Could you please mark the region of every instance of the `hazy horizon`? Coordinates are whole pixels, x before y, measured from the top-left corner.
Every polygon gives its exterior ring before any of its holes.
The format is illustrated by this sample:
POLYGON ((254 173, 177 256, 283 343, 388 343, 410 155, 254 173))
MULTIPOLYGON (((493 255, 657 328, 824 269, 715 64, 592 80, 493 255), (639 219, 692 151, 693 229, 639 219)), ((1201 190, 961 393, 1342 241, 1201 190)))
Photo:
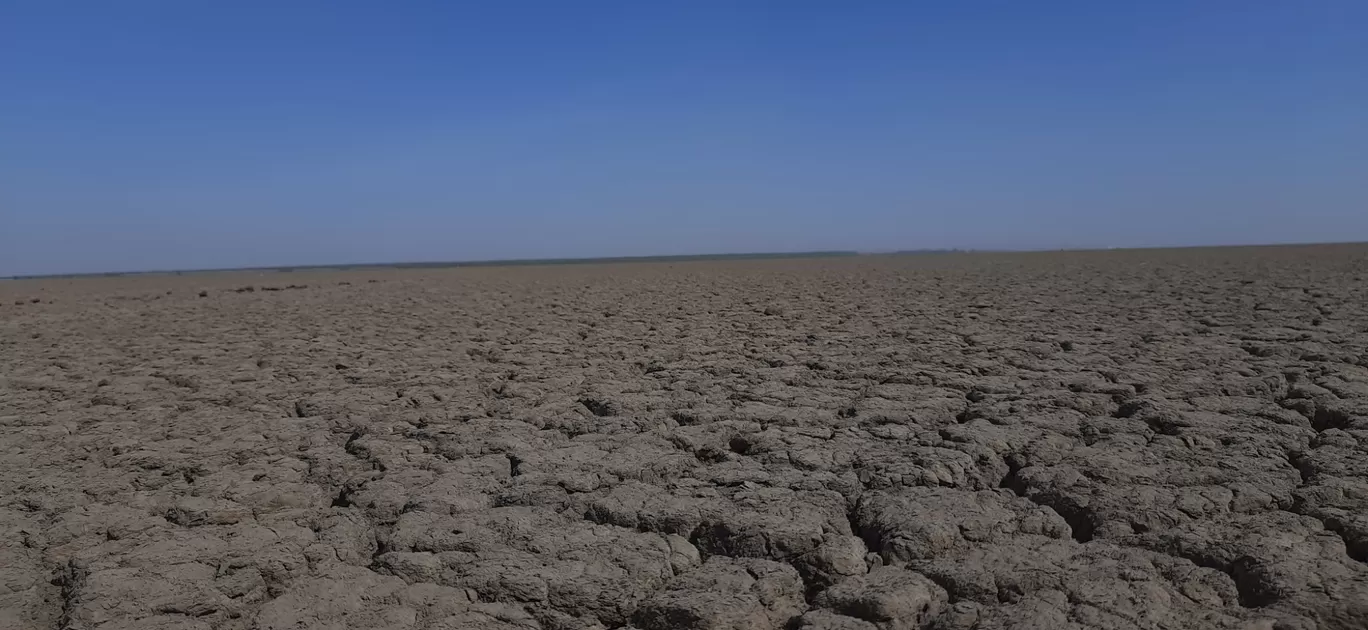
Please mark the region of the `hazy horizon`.
POLYGON ((1368 241, 1290 241, 1286 242, 1161 246, 1006 249, 940 248, 886 250, 831 250, 723 252, 615 256, 586 256, 555 258, 522 258, 366 261, 349 261, 285 265, 266 264, 240 267, 119 269, 96 271, 81 271, 0 276, 3 280, 15 280, 65 277, 221 273, 261 271, 268 272, 393 268, 398 269, 551 265, 586 263, 679 262, 734 260, 796 259, 828 257, 953 255, 960 254, 1031 254, 1174 250, 1199 249, 1313 247, 1368 245, 1368 241))
POLYGON ((1067 3, 924 7, 892 2, 845 6, 768 2, 703 2, 674 6, 532 2, 473 8, 444 4, 289 3, 13 5, 0 10, 0 75, 8 96, 0 101, 0 276, 435 261, 469 261, 834 250, 1000 249, 1023 250, 1368 241, 1368 90, 1368 5, 1344 1, 1216 5, 1165 1, 1133 7, 1067 3))

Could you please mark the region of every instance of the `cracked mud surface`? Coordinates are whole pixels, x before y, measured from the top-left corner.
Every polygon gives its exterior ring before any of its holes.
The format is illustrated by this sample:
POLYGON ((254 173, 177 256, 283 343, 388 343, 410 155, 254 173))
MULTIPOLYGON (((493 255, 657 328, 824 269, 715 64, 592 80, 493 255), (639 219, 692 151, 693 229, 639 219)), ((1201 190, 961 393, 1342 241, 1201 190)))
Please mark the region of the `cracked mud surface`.
POLYGON ((627 628, 641 629, 1365 628, 1368 611, 1368 246, 1301 247, 273 274, 226 274, 7 282, 0 289, 0 628, 304 629, 627 628))

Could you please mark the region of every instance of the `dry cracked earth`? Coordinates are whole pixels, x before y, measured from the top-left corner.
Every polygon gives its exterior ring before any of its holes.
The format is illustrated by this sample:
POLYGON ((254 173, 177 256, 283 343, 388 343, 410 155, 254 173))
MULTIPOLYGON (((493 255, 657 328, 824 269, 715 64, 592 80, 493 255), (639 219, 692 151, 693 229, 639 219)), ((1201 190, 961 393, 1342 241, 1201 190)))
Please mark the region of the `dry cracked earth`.
POLYGON ((1159 628, 1339 629, 1368 627, 1368 246, 970 255, 32 280, 0 284, 0 627, 89 629, 800 629, 815 630, 1159 628))

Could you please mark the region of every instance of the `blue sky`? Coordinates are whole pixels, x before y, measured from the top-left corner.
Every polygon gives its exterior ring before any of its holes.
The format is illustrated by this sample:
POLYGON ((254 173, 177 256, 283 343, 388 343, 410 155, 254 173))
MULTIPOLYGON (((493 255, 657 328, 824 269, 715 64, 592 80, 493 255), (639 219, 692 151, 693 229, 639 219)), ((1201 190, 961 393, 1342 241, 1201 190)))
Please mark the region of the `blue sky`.
POLYGON ((0 2, 0 275, 92 271, 327 263, 834 249, 1039 248, 1368 240, 1368 3, 1350 1, 962 2, 818 2, 812 1, 556 2, 54 2, 0 2))

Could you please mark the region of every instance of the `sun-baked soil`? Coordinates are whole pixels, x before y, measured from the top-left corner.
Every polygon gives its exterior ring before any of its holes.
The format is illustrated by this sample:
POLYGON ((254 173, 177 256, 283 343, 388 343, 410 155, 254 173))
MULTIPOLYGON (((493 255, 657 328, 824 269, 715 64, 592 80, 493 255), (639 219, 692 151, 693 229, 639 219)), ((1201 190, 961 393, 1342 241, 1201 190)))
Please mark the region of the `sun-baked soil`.
POLYGON ((1368 616, 1368 246, 889 257, 389 271, 194 275, 0 282, 0 628, 301 628, 955 629, 988 628, 1365 628, 1368 616))

